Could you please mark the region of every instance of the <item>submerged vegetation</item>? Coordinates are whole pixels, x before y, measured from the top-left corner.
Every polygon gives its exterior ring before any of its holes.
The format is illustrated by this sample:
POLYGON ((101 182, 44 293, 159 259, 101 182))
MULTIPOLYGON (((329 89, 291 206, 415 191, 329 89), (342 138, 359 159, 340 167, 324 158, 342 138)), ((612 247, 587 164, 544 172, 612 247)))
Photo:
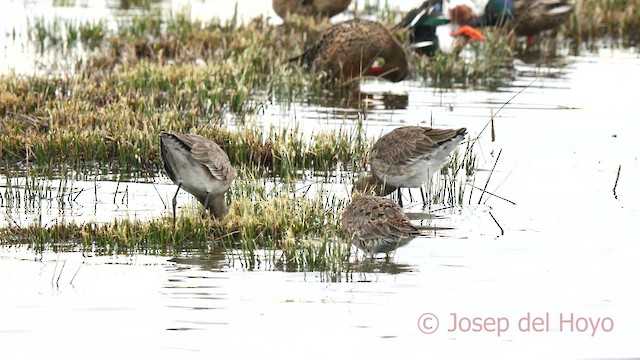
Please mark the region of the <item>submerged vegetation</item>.
MULTIPOLYGON (((272 105, 284 109, 295 103, 323 103, 353 97, 353 88, 327 89, 318 76, 288 63, 288 59, 299 54, 330 25, 327 21, 294 17, 284 25, 273 26, 263 17, 241 25, 235 17, 224 23, 219 21, 199 22, 179 13, 168 17, 151 11, 119 21, 116 29, 110 29, 104 21, 88 22, 38 18, 29 24, 28 37, 38 52, 60 52, 60 56, 69 56, 68 49, 83 48, 85 52, 66 73, 47 72, 29 76, 9 74, 0 76, 0 166, 5 182, 1 196, 2 205, 9 208, 31 200, 55 197, 62 204, 74 195, 61 180, 56 190, 37 179, 65 179, 78 174, 97 179, 106 176, 152 178, 163 172, 158 141, 160 130, 199 134, 215 141, 227 152, 234 167, 239 170, 239 179, 230 191, 231 211, 221 222, 199 216, 200 211, 183 211, 175 224, 167 217, 147 221, 119 220, 109 224, 61 222, 51 226, 11 224, 0 230, 2 245, 29 244, 39 251, 81 250, 104 254, 130 253, 173 254, 183 251, 209 252, 213 248, 241 250, 245 261, 255 267, 258 252, 268 248, 271 261, 286 270, 318 270, 339 273, 352 255, 339 230, 339 215, 349 198, 323 194, 311 195, 295 191, 296 180, 330 176, 333 171, 348 171, 358 177, 366 168, 366 155, 375 139, 365 133, 363 102, 358 100, 348 106, 361 110, 358 120, 346 120, 338 130, 309 131, 299 127, 283 128, 256 125, 253 118, 272 105), (27 179, 19 189, 12 179, 27 179), (266 179, 275 187, 266 192, 266 179)), ((486 42, 471 46, 472 57, 438 54, 430 59, 410 52, 411 80, 439 86, 494 87, 510 79, 513 60, 520 48, 504 29, 486 29, 486 42)), ((577 0, 575 16, 561 31, 575 42, 605 38, 630 43, 638 41, 640 0, 577 0)), ((448 172, 428 190, 430 202, 443 206, 458 207, 471 199, 465 185, 472 179, 476 156, 470 141, 465 149, 462 145, 448 168, 448 172)), ((385 7, 381 18, 390 28, 401 16, 385 7)), ((145 5, 154 1, 130 2, 145 5)))

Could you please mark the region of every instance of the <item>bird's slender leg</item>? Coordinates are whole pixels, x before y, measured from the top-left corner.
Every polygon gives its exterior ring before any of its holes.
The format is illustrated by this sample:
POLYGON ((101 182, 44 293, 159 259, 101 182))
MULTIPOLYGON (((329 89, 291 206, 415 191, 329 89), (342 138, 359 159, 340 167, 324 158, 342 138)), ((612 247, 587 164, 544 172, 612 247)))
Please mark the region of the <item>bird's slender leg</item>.
POLYGON ((421 185, 420 190, 421 194, 423 203, 423 209, 426 209, 427 205, 426 196, 424 191, 424 187, 422 186, 421 185))
POLYGON ((402 198, 401 189, 399 186, 397 190, 398 203, 400 207, 403 207, 402 198))
POLYGON ((174 196, 172 201, 173 217, 173 224, 175 228, 176 218, 176 213, 177 201, 177 197, 181 187, 181 183, 182 182, 178 183, 178 188, 174 196))
POLYGON ((207 194, 205 198, 204 204, 204 208, 202 212, 202 217, 204 218, 206 216, 206 212, 208 208, 208 201, 210 194, 210 192, 207 192, 207 194))

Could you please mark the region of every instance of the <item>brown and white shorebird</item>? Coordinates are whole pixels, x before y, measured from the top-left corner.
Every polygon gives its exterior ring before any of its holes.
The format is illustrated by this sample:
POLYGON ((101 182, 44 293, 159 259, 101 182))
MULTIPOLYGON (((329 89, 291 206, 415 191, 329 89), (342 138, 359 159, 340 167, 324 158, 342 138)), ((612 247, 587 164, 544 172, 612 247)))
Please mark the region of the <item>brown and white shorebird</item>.
POLYGON ((351 0, 272 0, 272 6, 277 15, 284 19, 290 14, 295 14, 305 16, 332 17, 342 12, 347 9, 351 2, 351 0))
POLYGON ((317 71, 323 71, 328 75, 327 80, 349 80, 364 76, 378 76, 394 82, 402 81, 408 75, 408 65, 407 56, 402 46, 394 36, 380 23, 373 21, 361 19, 353 19, 332 25, 322 34, 320 40, 302 54, 289 60, 297 61, 317 71))
POLYGON ((341 222, 342 229, 349 240, 360 249, 373 258, 378 253, 385 253, 388 260, 389 254, 398 248, 407 244, 421 233, 411 222, 400 206, 388 199, 377 196, 363 196, 355 195, 351 203, 345 209, 342 215, 341 222))
MULTIPOLYGON (((450 160, 450 154, 464 138, 466 134, 466 128, 452 129, 436 129, 428 127, 414 126, 408 126, 395 129, 381 137, 374 145, 371 150, 368 159, 371 169, 370 175, 359 179, 354 183, 353 191, 363 193, 373 193, 380 196, 385 196, 397 190, 398 194, 398 202, 402 207, 401 187, 420 187, 438 173, 444 163, 450 160)), ((423 193, 423 200, 426 204, 423 193)))
POLYGON ((221 219, 229 212, 225 199, 225 193, 230 187, 235 177, 235 172, 226 153, 214 142, 198 135, 169 133, 163 131, 160 135, 160 146, 165 169, 170 178, 178 187, 172 201, 174 222, 176 218, 176 205, 178 192, 182 188, 193 195, 204 207, 202 215, 205 216, 207 208, 216 219, 221 219))

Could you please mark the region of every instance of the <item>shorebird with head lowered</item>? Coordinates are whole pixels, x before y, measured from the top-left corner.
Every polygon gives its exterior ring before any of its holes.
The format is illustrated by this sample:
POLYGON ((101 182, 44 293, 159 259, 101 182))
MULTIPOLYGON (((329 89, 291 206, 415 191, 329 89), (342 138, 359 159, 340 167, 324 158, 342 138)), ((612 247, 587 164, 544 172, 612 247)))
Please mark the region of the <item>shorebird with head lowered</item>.
POLYGON ((409 219, 400 206, 388 199, 377 196, 365 196, 355 195, 351 203, 345 209, 342 215, 341 222, 342 229, 349 240, 368 255, 373 257, 378 253, 385 253, 388 261, 389 253, 406 244, 420 234, 419 230, 411 224, 409 219))
POLYGON ((235 177, 235 172, 226 153, 214 142, 198 135, 169 133, 163 131, 160 135, 160 146, 165 169, 170 178, 178 187, 172 201, 174 222, 176 218, 176 208, 178 191, 182 188, 193 195, 204 206, 203 217, 207 210, 217 219, 221 219, 229 212, 225 200, 225 194, 231 185, 235 177))
MULTIPOLYGON (((399 206, 402 206, 401 187, 420 187, 431 179, 433 175, 439 172, 443 164, 450 160, 450 154, 465 137, 467 128, 451 129, 436 129, 428 127, 414 126, 408 126, 395 129, 381 137, 374 145, 371 150, 368 159, 371 169, 370 175, 359 179, 354 183, 353 191, 363 193, 373 193, 379 196, 385 196, 397 190, 399 206)), ((423 200, 426 204, 423 193, 423 200)))

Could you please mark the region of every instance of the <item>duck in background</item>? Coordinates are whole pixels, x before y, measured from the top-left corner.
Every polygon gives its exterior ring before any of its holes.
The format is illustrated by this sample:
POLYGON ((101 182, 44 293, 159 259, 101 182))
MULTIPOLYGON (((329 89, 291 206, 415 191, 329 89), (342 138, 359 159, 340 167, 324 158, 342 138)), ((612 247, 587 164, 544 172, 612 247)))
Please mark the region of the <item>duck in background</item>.
POLYGON ((427 0, 419 7, 409 12, 396 27, 405 29, 409 31, 412 45, 418 52, 432 56, 437 48, 444 52, 459 52, 468 41, 484 41, 484 36, 477 28, 483 26, 493 26, 505 23, 513 17, 514 7, 512 0, 427 0))
POLYGON ((574 10, 574 6, 569 4, 567 0, 514 0, 515 10, 515 23, 514 31, 517 36, 527 36, 527 46, 530 47, 534 44, 534 36, 544 31, 557 28, 566 22, 574 10))
POLYGON ((437 27, 447 24, 451 21, 442 14, 442 4, 440 0, 428 0, 423 2, 420 6, 409 11, 401 21, 392 28, 398 30, 404 30, 408 32, 409 36, 409 40, 413 49, 418 52, 429 56, 433 56, 439 47, 439 41, 436 32, 437 27))
POLYGON ((290 14, 295 14, 305 16, 332 17, 346 10, 350 4, 352 0, 272 0, 272 6, 277 15, 284 19, 290 14))
POLYGON ((410 33, 412 46, 419 52, 432 56, 438 48, 444 52, 458 51, 468 40, 483 41, 483 36, 477 28, 487 26, 511 26, 516 36, 527 36, 527 47, 533 46, 533 37, 543 31, 554 29, 565 23, 574 10, 574 6, 568 3, 568 0, 427 0, 419 7, 410 11, 396 27, 407 29, 410 33))
POLYGON ((353 19, 333 25, 324 32, 318 42, 308 49, 304 53, 289 60, 298 62, 318 71, 325 72, 326 80, 333 81, 350 81, 361 76, 378 76, 394 82, 402 81, 408 75, 408 63, 406 54, 402 46, 394 36, 380 23, 373 21, 361 19, 353 19))

